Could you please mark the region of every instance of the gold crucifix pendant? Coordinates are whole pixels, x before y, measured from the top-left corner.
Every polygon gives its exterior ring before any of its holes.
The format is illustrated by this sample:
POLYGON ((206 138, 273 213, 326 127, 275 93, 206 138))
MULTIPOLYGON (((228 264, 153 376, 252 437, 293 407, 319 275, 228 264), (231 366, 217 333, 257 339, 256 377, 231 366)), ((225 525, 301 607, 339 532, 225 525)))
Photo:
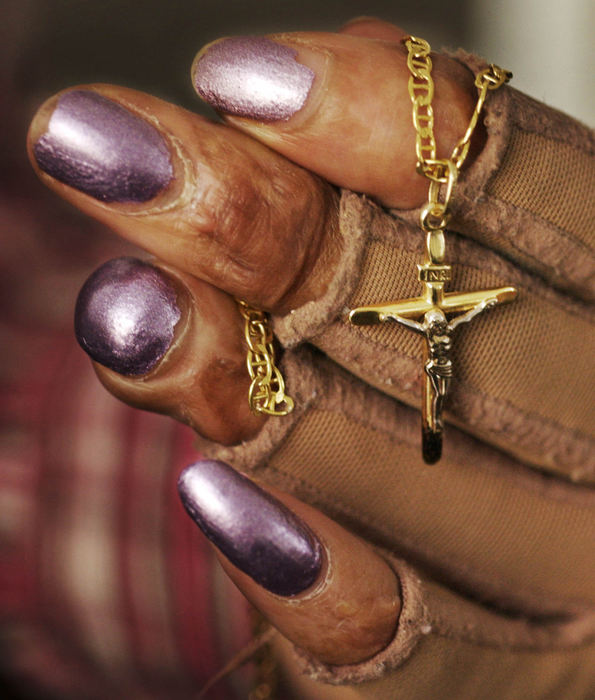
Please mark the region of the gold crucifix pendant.
MULTIPOLYGON (((349 313, 349 321, 355 325, 372 325, 390 321, 395 321, 423 336, 426 341, 424 361, 424 376, 422 402, 422 452, 425 463, 432 464, 441 458, 443 426, 442 412, 453 371, 451 356, 452 336, 457 326, 470 321, 481 312, 497 304, 513 301, 518 293, 514 287, 508 287, 468 292, 444 292, 444 285, 451 279, 451 266, 426 260, 423 265, 418 265, 418 278, 425 285, 424 296, 404 300, 356 308, 349 313)), ((443 241, 443 231, 433 231, 434 236, 438 233, 443 241)))

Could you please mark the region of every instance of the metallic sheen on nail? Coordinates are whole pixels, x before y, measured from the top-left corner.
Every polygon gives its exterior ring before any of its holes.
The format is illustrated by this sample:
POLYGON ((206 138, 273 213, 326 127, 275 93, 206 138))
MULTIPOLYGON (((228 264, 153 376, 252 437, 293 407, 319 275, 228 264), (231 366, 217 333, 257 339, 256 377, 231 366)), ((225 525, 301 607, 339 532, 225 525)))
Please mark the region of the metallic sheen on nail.
POLYGON ((313 71, 296 61, 296 50, 263 37, 248 36, 223 39, 209 46, 195 65, 193 77, 195 88, 199 95, 215 108, 233 115, 268 122, 288 119, 302 108, 309 94, 314 78, 313 71))
POLYGON ((178 486, 183 505, 189 514, 204 533, 233 564, 270 592, 283 596, 297 595, 315 583, 320 573, 322 562, 322 551, 320 543, 299 519, 281 503, 222 461, 204 460, 191 465, 181 474, 178 486))
POLYGON ((140 260, 132 258, 118 258, 105 263, 90 276, 79 293, 75 311, 75 331, 78 342, 93 360, 123 375, 143 375, 155 367, 165 354, 173 341, 175 325, 182 316, 176 300, 176 293, 169 279, 158 269, 140 260))
POLYGON ((33 152, 40 169, 61 182, 105 202, 145 202, 150 200, 169 184, 173 177, 173 169, 168 148, 163 137, 156 128, 115 102, 93 91, 75 90, 61 95, 48 123, 47 130, 34 145, 33 152))

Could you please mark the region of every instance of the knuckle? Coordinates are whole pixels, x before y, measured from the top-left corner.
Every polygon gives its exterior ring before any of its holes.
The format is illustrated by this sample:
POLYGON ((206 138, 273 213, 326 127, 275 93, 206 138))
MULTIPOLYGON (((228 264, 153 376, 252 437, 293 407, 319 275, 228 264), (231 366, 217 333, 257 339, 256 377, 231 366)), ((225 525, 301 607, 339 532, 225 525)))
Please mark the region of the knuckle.
POLYGON ((234 293, 270 308, 293 287, 307 264, 324 230, 328 200, 327 188, 322 181, 293 163, 269 154, 259 159, 228 144, 199 174, 192 204, 186 221, 194 239, 191 245, 191 253, 196 269, 205 269, 204 255, 207 250, 209 275, 216 285, 218 279, 233 280, 234 293))

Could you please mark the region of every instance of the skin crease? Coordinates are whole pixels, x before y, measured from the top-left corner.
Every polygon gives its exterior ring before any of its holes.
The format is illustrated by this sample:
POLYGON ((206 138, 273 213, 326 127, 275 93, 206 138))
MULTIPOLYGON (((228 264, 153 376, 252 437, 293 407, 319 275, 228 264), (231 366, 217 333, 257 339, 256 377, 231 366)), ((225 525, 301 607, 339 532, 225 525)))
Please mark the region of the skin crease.
MULTIPOLYGON (((259 431, 265 421, 250 414, 245 398, 248 386, 244 360, 243 333, 234 302, 215 288, 163 265, 159 265, 170 277, 178 290, 178 304, 182 311, 182 321, 178 324, 179 334, 165 360, 154 372, 139 380, 131 380, 95 363, 95 369, 99 378, 109 391, 133 405, 173 415, 193 426, 197 431, 225 444, 249 438, 259 431), (218 386, 220 394, 214 397, 210 387, 204 388, 202 383, 217 355, 226 358, 229 366, 218 386), (177 387, 175 395, 168 391, 167 386, 177 387)), ((325 565, 319 584, 292 599, 271 595, 217 552, 223 567, 249 600, 284 634, 328 663, 354 663, 370 657, 385 647, 393 636, 400 609, 399 583, 389 566, 363 542, 317 511, 288 495, 263 485, 271 493, 305 521, 331 556, 331 566, 325 565), (364 581, 361 576, 362 566, 368 573, 364 581)))
POLYGON ((147 95, 123 88, 103 85, 89 87, 157 122, 172 147, 175 177, 173 184, 148 205, 128 204, 106 205, 55 180, 38 169, 31 148, 44 131, 56 97, 45 104, 31 126, 28 139, 29 153, 33 166, 44 183, 83 211, 109 226, 121 235, 177 269, 192 274, 258 306, 283 313, 323 293, 331 277, 339 246, 337 231, 337 192, 318 177, 290 163, 269 149, 243 134, 147 95))
MULTIPOLYGON (((300 256, 287 248, 277 233, 298 239, 302 233, 326 229, 325 245, 314 270, 312 261, 300 266, 291 289, 301 290, 285 292, 281 307, 298 303, 303 292, 310 298, 312 288, 325 288, 323 273, 332 271, 332 259, 336 257, 336 194, 327 186, 319 190, 320 182, 242 135, 218 125, 212 125, 176 107, 156 100, 160 122, 179 137, 183 134, 185 146, 189 142, 200 156, 192 177, 196 190, 188 202, 181 201, 173 210, 167 210, 168 196, 180 199, 180 183, 174 183, 172 192, 163 194, 154 203, 155 214, 138 215, 137 206, 119 205, 107 207, 49 178, 51 186, 135 242, 173 262, 171 269, 174 275, 183 267, 217 283, 223 276, 234 294, 250 300, 268 299, 262 306, 280 306, 269 301, 278 294, 279 280, 291 275, 291 266, 300 256), (217 236, 197 235, 197 231, 228 231, 227 243, 242 250, 243 261, 231 260, 217 236), (248 264, 246 248, 251 248, 257 261, 248 264), (205 260, 209 262, 208 274, 202 274, 205 260), (225 131, 225 143, 216 135, 225 131), (277 200, 276 206, 264 200, 277 200), (170 236, 163 236, 164 225, 170 236), (191 231, 189 220, 194 212, 191 231)), ((158 369, 157 373, 137 384, 97 366, 99 378, 109 390, 132 405, 169 414, 192 426, 206 437, 229 445, 255 435, 262 423, 244 408, 236 387, 248 384, 245 375, 243 333, 238 329, 233 353, 221 354, 221 347, 229 347, 229 338, 220 348, 221 340, 208 344, 205 327, 222 333, 240 323, 235 304, 220 293, 217 300, 202 304, 201 311, 209 321, 203 324, 203 341, 192 341, 184 350, 166 355, 165 367, 175 366, 175 370, 158 369), (184 358, 196 358, 187 364, 184 358)), ((106 88, 111 97, 124 96, 127 104, 136 99, 139 111, 154 98, 118 88, 106 88)), ((43 121, 32 126, 31 138, 43 127, 43 121)), ((316 258, 317 246, 312 245, 309 258, 316 258)), ((177 163, 178 178, 184 169, 177 163)))
MULTIPOLYGON (((336 249, 336 193, 313 176, 294 166, 254 141, 223 126, 211 124, 183 110, 146 95, 121 88, 101 86, 102 92, 156 123, 165 134, 173 134, 185 144, 173 159, 176 178, 168 190, 153 200, 149 213, 135 205, 104 205, 40 173, 42 180, 82 209, 117 229, 121 234, 166 259, 163 267, 181 280, 180 289, 188 286, 188 324, 196 324, 202 313, 201 333, 185 331, 155 371, 136 382, 96 365, 99 378, 110 391, 132 405, 171 414, 210 438, 229 445, 256 435, 263 421, 248 411, 237 387, 248 386, 244 365, 244 344, 240 318, 233 300, 204 284, 178 270, 186 269, 216 283, 225 277, 223 287, 250 301, 267 300, 262 306, 275 306, 271 299, 279 295, 278 280, 291 277, 291 264, 300 257, 284 241, 299 239, 305 230, 313 240, 323 238, 322 253, 313 271, 318 245, 305 245, 309 258, 294 275, 293 291, 284 290, 285 306, 300 302, 301 295, 316 296, 312 290, 325 288, 323 272, 331 273, 336 249), (238 254, 226 251, 221 239, 233 249, 242 249, 243 261, 238 265, 238 254), (188 169, 183 157, 192 155, 197 165, 188 169), (248 263, 246 248, 254 248, 254 262, 248 263), (214 236, 212 232, 227 232, 227 236, 214 236), (287 201, 294 203, 288 216, 287 201), (173 199, 178 204, 168 209, 173 199)), ((44 132, 56 101, 55 96, 42 107, 30 130, 29 146, 44 132)), ((375 21, 363 20, 349 25, 345 32, 371 32, 375 21)), ((385 23, 381 26, 383 36, 397 38, 403 33, 385 23)), ((275 125, 283 133, 296 127, 289 124, 275 125)), ((440 118, 440 99, 436 99, 436 119, 440 118)), ((442 63, 436 61, 436 76, 438 81, 442 63)), ((457 95, 456 84, 448 90, 457 95)))
MULTIPOLYGON (((152 119, 180 144, 173 159, 177 179, 146 208, 135 205, 104 206, 42 175, 44 181, 77 206, 169 262, 179 284, 179 299, 185 315, 172 349, 154 372, 138 380, 126 380, 98 367, 108 388, 111 380, 124 400, 173 415, 218 441, 231 443, 257 432, 261 424, 246 408, 247 381, 239 316, 230 297, 206 285, 195 287, 194 274, 254 303, 282 312, 321 293, 332 272, 337 199, 333 189, 225 127, 217 126, 139 93, 105 86, 100 89, 152 119), (327 263, 314 268, 317 256, 327 263), (302 197, 291 212, 287 205, 302 197), (183 286, 192 290, 185 298, 183 286)), ((239 119, 233 123, 307 166, 316 167, 335 183, 366 192, 385 205, 407 207, 424 202, 428 182, 413 175, 413 132, 403 74, 393 62, 404 55, 400 47, 382 47, 387 63, 360 57, 355 49, 340 57, 315 84, 316 98, 291 122, 263 127, 239 119), (384 66, 387 101, 381 114, 371 109, 382 100, 361 97, 370 86, 360 79, 364 70, 376 72, 384 66), (326 139, 325 125, 314 113, 316 105, 337 121, 340 150, 326 139), (323 88, 344 87, 344 95, 329 93, 330 101, 322 106, 323 88), (339 63, 349 75, 328 77, 339 63), (350 119, 367 130, 359 133, 350 119)), ((365 544, 308 506, 277 492, 277 496, 305 520, 327 549, 328 565, 318 586, 290 600, 272 596, 223 558, 223 565, 242 591, 287 636, 322 660, 338 664, 363 661, 386 646, 393 636, 400 610, 398 582, 388 565, 365 544)), ((467 70, 445 59, 437 59, 434 72, 437 85, 435 105, 439 155, 448 153, 465 128, 475 96, 467 70)), ((301 46, 294 35, 287 35, 288 44, 299 45, 299 59, 313 68, 316 61, 326 64, 329 54, 315 48, 316 39, 303 38, 301 46)), ((310 697, 321 700, 324 691, 315 687, 310 697)), ((341 697, 351 697, 351 689, 340 690, 341 697)))

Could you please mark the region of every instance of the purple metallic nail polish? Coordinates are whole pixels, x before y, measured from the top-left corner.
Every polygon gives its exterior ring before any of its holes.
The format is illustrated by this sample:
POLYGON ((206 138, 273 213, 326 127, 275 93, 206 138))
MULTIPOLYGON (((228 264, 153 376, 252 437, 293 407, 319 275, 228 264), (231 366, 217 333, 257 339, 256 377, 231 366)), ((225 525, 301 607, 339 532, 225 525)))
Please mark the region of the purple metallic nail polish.
POLYGON ((193 79, 195 88, 199 95, 215 108, 229 114, 267 122, 286 120, 302 108, 309 94, 314 78, 313 71, 296 61, 296 50, 263 37, 249 36, 227 38, 214 43, 207 49, 194 66, 193 79))
POLYGON ((48 123, 47 130, 34 145, 33 152, 40 169, 61 182, 105 202, 145 202, 151 200, 173 180, 173 169, 168 148, 163 137, 156 128, 115 102, 93 91, 75 90, 61 95, 48 123))
POLYGON ((203 532, 233 564, 270 592, 283 596, 297 595, 315 583, 320 573, 322 564, 322 549, 320 543, 299 519, 282 504, 248 479, 221 461, 205 460, 192 464, 183 471, 179 479, 178 488, 184 507, 203 532))
POLYGON ((181 316, 176 299, 176 293, 169 279, 155 267, 135 258, 118 258, 105 263, 90 276, 80 291, 75 307, 75 331, 78 342, 93 360, 123 375, 144 375, 156 366, 171 345, 174 335, 174 329, 181 316))

